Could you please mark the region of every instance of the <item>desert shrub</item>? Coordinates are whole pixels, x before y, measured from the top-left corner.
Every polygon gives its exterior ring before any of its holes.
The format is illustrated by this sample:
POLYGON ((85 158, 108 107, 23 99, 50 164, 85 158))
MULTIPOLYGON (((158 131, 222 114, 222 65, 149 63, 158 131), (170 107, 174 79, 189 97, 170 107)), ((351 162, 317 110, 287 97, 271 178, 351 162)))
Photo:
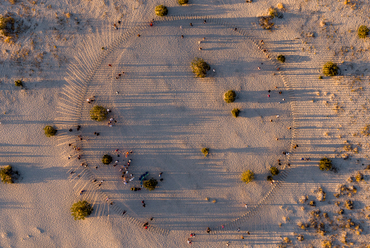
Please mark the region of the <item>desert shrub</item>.
POLYGON ((144 187, 151 191, 152 190, 154 190, 158 183, 158 181, 156 179, 152 178, 151 179, 144 181, 143 184, 144 187))
POLYGON ((192 62, 191 63, 192 72, 197 76, 195 77, 200 77, 202 78, 206 77, 206 72, 210 70, 210 68, 209 64, 204 61, 203 59, 199 58, 194 58, 192 62))
POLYGON ((9 16, 4 16, 0 15, 0 36, 9 37, 14 33, 14 26, 15 22, 14 18, 13 18, 9 16))
POLYGON ((21 80, 15 80, 17 81, 13 81, 15 82, 15 86, 23 88, 23 81, 21 80))
POLYGON ((181 5, 187 4, 188 2, 188 0, 178 0, 178 3, 181 5))
POLYGON ((268 15, 273 18, 278 17, 278 13, 277 9, 276 9, 272 7, 270 7, 268 11, 268 15))
POLYGON ((275 25, 274 24, 272 21, 273 18, 269 16, 267 17, 260 17, 259 22, 260 26, 264 29, 268 30, 273 29, 271 28, 275 25))
POLYGON ((283 63, 284 63, 286 59, 284 55, 279 55, 277 58, 277 60, 283 63))
POLYGON ((55 130, 54 127, 50 126, 45 126, 43 130, 45 131, 45 135, 48 137, 54 136, 57 132, 56 128, 55 130))
POLYGON ((358 37, 361 38, 366 38, 369 32, 370 31, 368 27, 364 25, 361 25, 358 30, 358 37))
POLYGON ((104 121, 107 117, 108 113, 106 109, 104 107, 96 105, 90 111, 90 116, 92 120, 99 121, 104 121))
POLYGON ((320 170, 331 170, 332 168, 332 161, 329 159, 325 157, 321 159, 320 158, 319 166, 320 170))
POLYGON ((235 118, 239 116, 240 110, 241 109, 235 108, 231 111, 232 114, 235 118))
POLYGON ((203 153, 205 157, 209 154, 209 148, 203 147, 205 148, 202 148, 201 152, 203 153))
POLYGON ((338 75, 339 67, 338 68, 337 64, 334 63, 330 61, 328 62, 326 62, 323 67, 323 74, 326 76, 334 76, 338 75))
POLYGON ((274 176, 278 175, 279 173, 279 172, 278 168, 274 167, 271 167, 270 169, 270 173, 274 176))
POLYGON ((92 213, 93 209, 92 205, 86 201, 78 201, 72 205, 71 210, 72 216, 73 216, 75 220, 83 220, 92 213))
POLYGON ((112 161, 112 157, 110 155, 106 154, 102 157, 102 163, 107 165, 111 163, 112 161))
POLYGON ((345 203, 346 208, 351 210, 352 208, 353 210, 353 201, 351 200, 346 200, 345 203))
POLYGON ((235 91, 231 90, 227 91, 224 95, 224 99, 226 103, 230 103, 235 101, 236 94, 235 91))
POLYGON ((267 181, 272 181, 273 179, 274 178, 270 175, 267 176, 267 181))
POLYGON ((243 172, 241 176, 241 180, 247 184, 252 181, 254 180, 254 173, 250 170, 246 170, 248 171, 243 172))
POLYGON ((166 16, 168 14, 168 10, 166 6, 162 5, 159 5, 155 7, 155 14, 159 16, 166 16))
POLYGON ((359 182, 363 180, 364 180, 363 174, 361 172, 357 172, 355 176, 356 181, 359 182))
POLYGON ((14 171, 11 165, 8 165, 0 169, 0 174, 1 180, 3 183, 7 183, 11 184, 14 183, 15 180, 18 179, 19 175, 18 171, 14 171))

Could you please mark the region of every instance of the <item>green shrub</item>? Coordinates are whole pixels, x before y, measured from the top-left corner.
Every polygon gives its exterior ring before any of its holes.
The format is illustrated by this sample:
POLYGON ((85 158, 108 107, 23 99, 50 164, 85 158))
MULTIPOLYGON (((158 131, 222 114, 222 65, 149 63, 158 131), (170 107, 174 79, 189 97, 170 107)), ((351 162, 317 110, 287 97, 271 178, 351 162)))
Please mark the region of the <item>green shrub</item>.
POLYGON ((187 4, 188 2, 188 0, 178 0, 178 3, 181 5, 187 4))
POLYGON ((283 63, 284 63, 286 59, 284 55, 279 55, 277 58, 277 60, 283 63))
POLYGON ((358 37, 361 38, 366 38, 369 32, 370 31, 368 27, 364 25, 361 25, 358 30, 358 37))
POLYGON ((20 177, 18 171, 15 171, 13 170, 11 165, 8 165, 0 169, 0 174, 1 180, 3 183, 7 183, 11 184, 20 177))
POLYGON ((92 213, 93 209, 93 207, 86 201, 78 201, 72 205, 71 210, 72 216, 73 216, 75 220, 83 220, 92 213))
POLYGON ((272 181, 273 179, 274 178, 270 175, 267 176, 267 181, 272 181))
POLYGON ((279 173, 279 172, 278 168, 274 167, 271 167, 270 169, 270 173, 274 176, 278 175, 279 173))
POLYGON ((334 63, 330 61, 326 63, 325 63, 323 67, 323 74, 326 76, 334 76, 338 75, 339 67, 338 68, 337 64, 334 63))
POLYGON ((166 16, 168 14, 168 10, 166 6, 162 5, 159 5, 155 7, 155 14, 159 16, 166 16))
POLYGON ((235 118, 239 116, 240 110, 241 109, 235 108, 231 111, 232 114, 235 118))
POLYGON ((203 59, 199 58, 194 58, 191 63, 191 67, 192 71, 196 76, 197 77, 203 78, 206 77, 207 71, 211 70, 209 64, 204 61, 203 59))
POLYGON ((226 103, 230 103, 235 101, 236 94, 235 91, 231 90, 227 91, 224 95, 224 100, 226 103))
POLYGON ((254 173, 250 170, 246 170, 248 171, 243 172, 241 176, 241 180, 247 184, 252 181, 254 180, 254 173))
POLYGON ((45 131, 45 135, 48 137, 54 136, 57 132, 58 131, 51 126, 45 126, 43 130, 45 131))
POLYGON ((209 154, 209 148, 203 147, 205 148, 202 148, 201 152, 203 153, 205 157, 209 154))
POLYGON ((23 84, 22 80, 16 80, 15 82, 15 86, 23 88, 23 84))
POLYGON ((104 107, 96 105, 90 111, 90 116, 92 120, 99 121, 104 121, 107 117, 108 113, 106 109, 104 107))
POLYGON ((329 159, 325 157, 321 159, 319 163, 319 166, 320 170, 327 170, 327 171, 332 169, 332 161, 329 159))
POLYGON ((151 179, 144 181, 143 186, 149 190, 152 191, 150 190, 154 190, 158 183, 158 181, 156 179, 152 178, 151 179))
POLYGON ((112 157, 110 155, 106 154, 102 157, 102 163, 107 165, 111 163, 112 161, 112 157))

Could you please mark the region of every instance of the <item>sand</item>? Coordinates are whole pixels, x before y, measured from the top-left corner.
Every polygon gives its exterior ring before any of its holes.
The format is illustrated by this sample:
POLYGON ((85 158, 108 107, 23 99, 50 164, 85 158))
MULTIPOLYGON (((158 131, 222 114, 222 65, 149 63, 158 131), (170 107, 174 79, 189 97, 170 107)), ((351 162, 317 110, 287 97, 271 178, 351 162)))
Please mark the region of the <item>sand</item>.
POLYGON ((367 139, 361 132, 368 123, 367 92, 368 39, 357 39, 357 27, 365 23, 369 7, 364 3, 349 4, 333 1, 323 4, 311 1, 284 2, 283 19, 275 18, 273 32, 260 28, 258 17, 266 14, 269 6, 278 6, 276 1, 209 1, 179 6, 175 1, 163 1, 169 9, 169 17, 155 17, 153 10, 158 3, 150 1, 86 1, 62 2, 58 1, 2 3, 3 10, 18 16, 29 28, 23 31, 14 45, 1 43, 0 85, 1 93, 1 148, 0 165, 10 164, 21 173, 21 179, 14 185, 1 185, 0 247, 185 247, 190 233, 197 233, 191 239, 194 247, 219 247, 228 244, 233 247, 277 247, 286 236, 298 247, 321 246, 321 240, 331 240, 333 244, 340 244, 343 231, 326 222, 326 236, 317 235, 314 229, 301 230, 296 223, 308 221, 311 211, 318 208, 336 222, 339 208, 345 209, 344 218, 350 218, 364 230, 360 236, 348 228, 348 242, 357 247, 365 246, 369 238, 368 199, 367 139), (94 209, 92 215, 82 221, 74 221, 69 209, 78 199, 92 202, 94 209), (105 122, 93 122, 88 115, 92 105, 101 105, 112 110, 108 117, 118 121, 111 127, 105 122), (195 57, 201 57, 210 64, 211 70, 205 79, 194 78, 189 63, 195 57), (163 171, 157 190, 133 192, 130 187, 141 187, 138 177, 146 171, 157 180, 163 171), (330 60, 339 64, 340 76, 320 78, 323 64, 330 60), (333 197, 340 184, 354 185, 358 190, 354 196, 333 197), (135 178, 125 186, 122 181, 120 169, 129 158, 133 160, 128 170, 135 178), (325 156, 331 158, 338 172, 318 170, 318 161, 325 156), (270 166, 277 166, 281 171, 273 185, 266 180, 270 166), (236 102, 227 104, 222 100, 223 93, 231 89, 237 92, 236 102), (244 170, 254 170, 255 180, 247 185, 239 177, 244 170), (52 125, 59 131, 55 137, 47 138, 41 129, 46 125, 52 125), (103 165, 100 158, 109 153, 119 165, 103 165), (315 191, 320 186, 326 193, 326 201, 317 201, 315 191), (348 182, 359 170, 365 175, 362 182, 348 182), (346 199, 354 200, 354 210, 347 210, 343 204, 346 199), (14 87, 14 80, 24 80, 25 89, 14 87), (230 114, 234 107, 242 110, 237 119, 230 114), (284 65, 275 59, 280 53, 287 57, 284 65), (206 158, 200 151, 207 146, 210 152, 206 158), (305 194, 309 200, 303 204, 298 200, 305 194), (141 225, 148 221, 151 225, 147 231, 141 225), (304 241, 297 241, 297 234, 304 234, 304 241), (111 25, 121 19, 117 31, 111 25), (89 105, 85 99, 93 97, 95 101, 89 105), (306 204, 315 199, 316 208, 306 204), (81 149, 78 153, 71 148, 75 145, 81 149), (133 150, 128 159, 124 153, 133 150), (149 21, 154 18, 154 25, 149 27, 149 21), (325 26, 320 26, 320 20, 325 20, 325 26), (208 226, 212 234, 204 232, 208 226), (350 143, 352 149, 343 148, 350 143))

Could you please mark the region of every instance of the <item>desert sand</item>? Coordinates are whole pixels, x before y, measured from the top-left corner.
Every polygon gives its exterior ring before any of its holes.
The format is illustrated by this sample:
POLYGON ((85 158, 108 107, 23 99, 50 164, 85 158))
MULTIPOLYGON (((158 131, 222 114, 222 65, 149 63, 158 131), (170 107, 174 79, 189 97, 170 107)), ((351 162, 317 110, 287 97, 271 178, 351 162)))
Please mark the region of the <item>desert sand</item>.
POLYGON ((0 42, 0 123, 0 166, 12 165, 22 176, 15 184, 0 184, 0 247, 187 247, 189 237, 193 247, 324 247, 324 242, 336 246, 368 247, 370 218, 368 137, 364 128, 369 125, 368 98, 369 37, 361 39, 356 35, 360 25, 368 25, 369 7, 368 2, 262 1, 247 2, 240 0, 191 0, 183 7, 175 1, 49 1, 3 1, 0 15, 11 14, 19 24, 18 37, 12 42, 0 42), (71 204, 84 199, 93 205, 93 213, 84 220, 74 220, 70 212, 71 204), (205 78, 195 78, 189 65, 195 56, 203 59, 212 67, 205 78), (139 176, 146 172, 160 182, 155 190, 131 191, 132 186, 140 188, 139 176), (282 16, 272 19, 275 27, 266 31, 259 25, 260 17, 267 16, 269 7, 275 7, 282 16), (97 104, 111 110, 106 121, 98 122, 91 120, 89 112, 97 104), (329 60, 339 65, 339 76, 324 77, 322 68, 329 60), (335 170, 321 171, 318 165, 323 156, 331 159, 335 170), (241 172, 252 169, 256 178, 248 184, 241 181, 241 172), (168 16, 155 16, 154 7, 160 4, 168 6, 168 16), (127 175, 133 180, 124 185, 121 176, 128 159, 132 159, 127 175), (225 103, 222 94, 233 89, 237 96, 234 103, 225 103), (58 129, 56 136, 46 138, 43 129, 48 124, 58 129), (281 170, 272 183, 266 180, 272 165, 281 170), (109 165, 102 164, 101 159, 104 154, 112 155, 114 161, 109 165), (242 110, 236 119, 230 114, 233 107, 242 110), (346 200, 354 202, 353 209, 346 209, 346 200), (277 62, 277 55, 285 55, 285 63, 277 62), (340 185, 346 185, 348 189, 338 196, 340 185), (14 80, 22 80, 24 87, 15 87, 14 80), (208 156, 201 154, 202 147, 210 148, 208 156), (357 181, 354 176, 360 172, 364 179, 357 181), (316 229, 312 222, 325 226, 316 229), (142 228, 145 222, 149 223, 149 229, 142 228), (108 125, 109 118, 113 118, 112 127, 108 125), (86 99, 96 99, 89 104, 86 99))

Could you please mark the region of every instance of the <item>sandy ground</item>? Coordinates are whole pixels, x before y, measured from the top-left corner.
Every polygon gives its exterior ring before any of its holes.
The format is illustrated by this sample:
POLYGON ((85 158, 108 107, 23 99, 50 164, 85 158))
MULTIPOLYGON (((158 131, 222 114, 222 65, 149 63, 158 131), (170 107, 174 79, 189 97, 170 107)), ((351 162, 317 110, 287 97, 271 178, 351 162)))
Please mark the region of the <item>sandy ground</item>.
POLYGON ((342 2, 286 1, 283 19, 274 19, 275 27, 272 32, 264 30, 258 25, 258 16, 266 15, 268 7, 277 5, 278 1, 257 1, 250 4, 236 0, 214 1, 192 1, 186 6, 180 6, 174 1, 160 2, 169 7, 169 18, 155 18, 153 11, 158 1, 47 1, 41 2, 19 1, 13 5, 8 2, 1 2, 2 14, 9 12, 23 22, 24 28, 14 45, 1 43, 0 68, 1 147, 0 165, 12 164, 23 176, 18 184, 1 186, 0 247, 184 247, 191 231, 197 234, 192 245, 196 247, 222 247, 228 243, 234 247, 277 247, 285 236, 293 241, 289 245, 300 247, 321 246, 321 240, 331 240, 334 245, 342 245, 341 238, 347 231, 347 241, 357 247, 367 247, 369 238, 369 185, 369 171, 364 169, 368 162, 367 152, 370 147, 361 131, 369 124, 368 105, 368 39, 357 39, 357 28, 368 20, 369 6, 364 2, 357 1, 346 4, 342 2), (106 122, 98 123, 90 121, 88 114, 92 104, 86 104, 86 97, 96 96, 96 103, 112 109, 110 116, 118 121, 111 129, 106 122), (305 231, 296 225, 300 222, 307 223, 314 208, 328 213, 334 224, 325 221, 327 235, 316 234, 312 228, 305 231), (84 221, 74 221, 69 211, 70 205, 82 198, 94 203, 94 213, 84 221), (157 179, 160 171, 164 180, 155 191, 132 192, 129 187, 141 185, 137 178, 146 171, 157 179), (194 57, 202 57, 217 71, 204 79, 193 78, 189 64, 194 57), (127 160, 122 153, 133 149, 130 171, 136 178, 127 185, 122 184, 119 169, 127 160), (338 63, 341 73, 338 77, 320 79, 322 65, 329 60, 338 63), (340 184, 353 185, 358 189, 354 196, 333 197, 340 184), (338 172, 323 172, 318 169, 318 161, 325 156, 331 158, 338 172), (364 231, 359 235, 353 230, 341 228, 337 219, 349 218, 364 231), (282 171, 273 186, 265 180, 270 166, 278 166, 282 171), (240 173, 248 168, 256 172, 256 180, 247 185, 240 181, 240 173), (223 92, 234 88, 238 97, 234 103, 227 104, 222 101, 223 92), (112 154, 118 165, 103 166, 99 161, 104 153, 112 154), (42 129, 45 125, 54 125, 58 130, 57 137, 46 138, 42 129), (327 194, 326 201, 320 202, 313 191, 321 186, 327 194), (364 182, 349 182, 348 178, 359 171, 364 174, 364 182), (299 202, 303 195, 316 202, 316 208, 299 202), (78 160, 69 143, 81 147, 82 160, 78 160), (354 200, 354 210, 348 210, 343 206, 346 199, 354 200), (241 116, 235 119, 230 112, 235 107, 242 109, 241 116), (14 87, 16 79, 24 79, 25 89, 14 87), (282 53, 288 59, 283 65, 274 59, 282 53), (210 155, 205 158, 199 150, 203 147, 210 147, 210 155), (140 226, 154 216, 148 231, 140 226), (113 30, 112 23, 122 20, 119 30, 113 30), (256 45, 262 38, 266 54, 256 45), (104 181, 101 187, 91 181, 95 178, 104 181), (304 242, 297 241, 297 234, 304 234, 304 242), (153 27, 149 27, 148 20, 157 19, 153 27), (89 163, 89 168, 80 167, 81 162, 89 163), (205 232, 206 227, 212 227, 211 235, 205 232), (338 214, 339 209, 345 210, 341 218, 338 214), (128 211, 124 217, 119 214, 122 210, 128 211), (282 151, 290 151, 290 156, 283 155, 282 151), (147 203, 145 209, 141 205, 142 199, 147 203), (122 70, 126 74, 115 79, 122 70), (81 131, 76 131, 76 125, 81 125, 81 131), (81 135, 84 141, 78 141, 77 135, 81 135), (118 158, 115 149, 122 152, 118 158), (210 19, 203 24, 203 17, 210 19), (80 196, 82 188, 87 191, 80 196))

